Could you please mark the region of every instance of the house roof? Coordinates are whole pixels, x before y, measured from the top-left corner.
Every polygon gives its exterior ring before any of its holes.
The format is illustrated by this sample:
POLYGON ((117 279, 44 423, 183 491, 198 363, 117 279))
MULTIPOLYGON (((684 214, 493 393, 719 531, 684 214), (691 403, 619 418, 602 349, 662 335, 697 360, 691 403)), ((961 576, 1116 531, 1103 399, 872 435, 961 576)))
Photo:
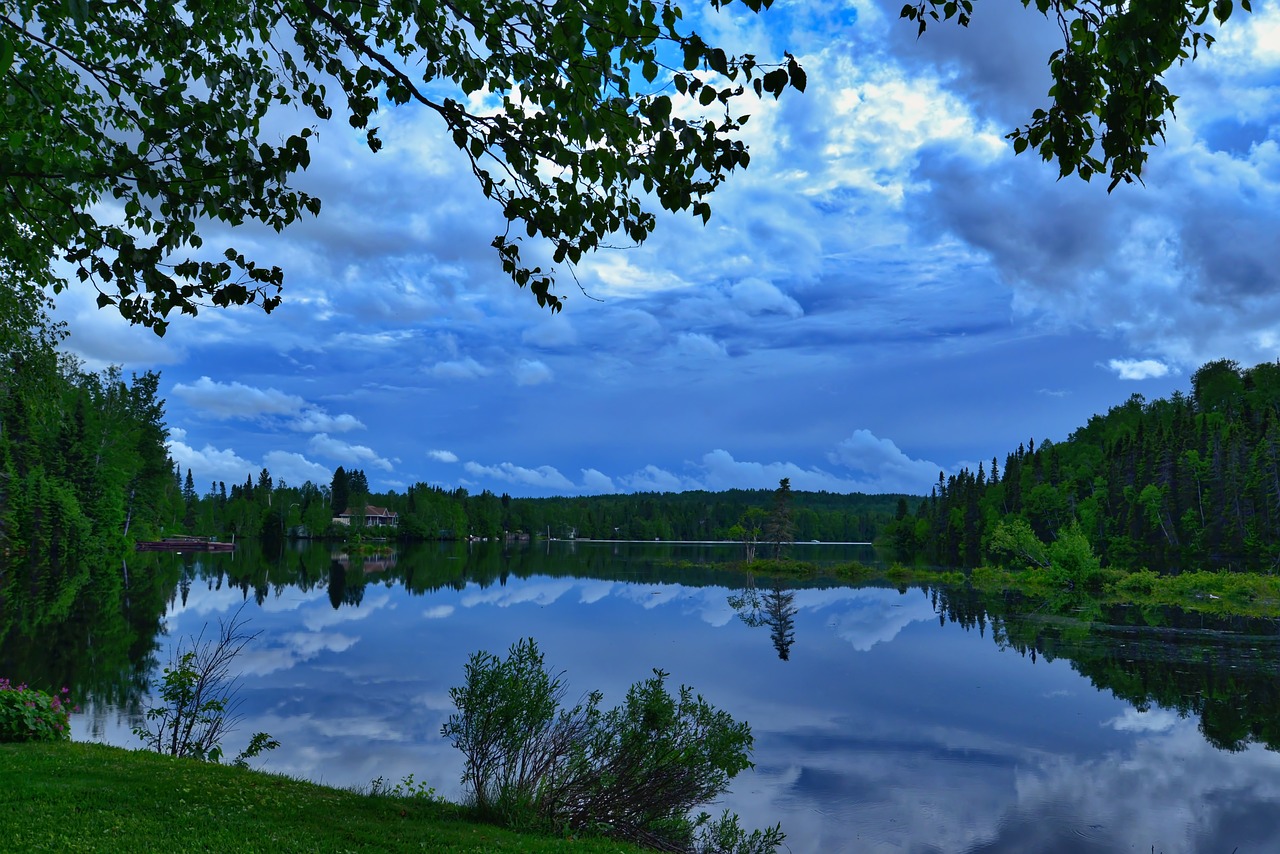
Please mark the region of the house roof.
MULTIPOLYGON (((394 517, 399 514, 386 508, 372 505, 366 505, 363 509, 363 515, 366 517, 377 516, 394 517)), ((355 511, 351 508, 349 508, 338 516, 345 516, 349 517, 355 515, 355 511)))

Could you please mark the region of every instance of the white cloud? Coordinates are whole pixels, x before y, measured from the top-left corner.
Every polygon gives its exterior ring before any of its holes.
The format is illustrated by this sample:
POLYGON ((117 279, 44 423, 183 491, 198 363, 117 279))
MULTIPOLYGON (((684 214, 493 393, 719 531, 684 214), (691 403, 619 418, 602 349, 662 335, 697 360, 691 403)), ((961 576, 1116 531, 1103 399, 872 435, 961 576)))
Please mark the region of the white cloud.
POLYGON ((241 484, 247 476, 255 479, 262 468, 266 468, 277 481, 283 479, 294 486, 309 480, 316 483, 329 483, 332 471, 295 452, 276 450, 267 452, 259 463, 250 461, 231 449, 218 449, 208 443, 199 451, 184 443, 185 431, 174 430, 167 445, 169 453, 182 469, 191 469, 198 491, 203 491, 209 481, 241 484))
POLYGON ((461 606, 471 608, 480 605, 494 605, 501 607, 523 604, 535 604, 543 606, 553 604, 562 596, 573 589, 578 583, 574 580, 559 580, 542 583, 527 583, 517 586, 498 586, 482 589, 469 584, 461 599, 461 606))
POLYGON ((507 482, 547 489, 569 491, 574 489, 573 483, 552 466, 542 466, 532 469, 505 462, 492 466, 486 466, 469 460, 464 466, 464 470, 473 476, 482 477, 490 477, 507 482))
POLYGON ((210 480, 231 483, 241 483, 242 479, 259 471, 261 467, 241 457, 232 449, 219 449, 207 444, 201 449, 197 450, 181 441, 175 441, 172 436, 168 444, 169 453, 182 469, 191 469, 197 484, 197 490, 203 490, 203 481, 210 480))
POLYGON ((818 469, 807 469, 791 462, 778 462, 766 463, 736 460, 730 453, 722 449, 716 449, 704 455, 701 462, 703 472, 700 480, 704 488, 717 491, 735 488, 749 489, 774 488, 782 478, 790 478, 792 489, 807 490, 824 490, 836 492, 863 491, 856 488, 859 484, 818 469))
POLYGON ((541 322, 527 328, 521 333, 521 339, 523 343, 547 349, 555 349, 565 347, 569 347, 578 343, 578 335, 568 316, 562 312, 546 318, 541 322))
POLYGON ((868 430, 860 429, 838 444, 835 450, 829 455, 829 459, 865 476, 867 482, 876 485, 878 491, 918 494, 928 491, 942 469, 939 465, 930 461, 911 458, 901 451, 892 440, 878 438, 868 430))
POLYGON ((1153 359, 1139 360, 1111 359, 1108 363, 1108 367, 1124 380, 1141 380, 1166 376, 1170 370, 1168 366, 1161 362, 1153 359))
POLYGON ((1131 707, 1126 707, 1119 716, 1106 721, 1103 725, 1122 732, 1167 732, 1175 727, 1180 719, 1176 713, 1167 709, 1154 708, 1144 712, 1131 707))
POLYGON ((315 433, 320 432, 345 432, 357 429, 366 429, 366 425, 354 416, 345 413, 336 416, 332 416, 320 409, 308 409, 288 425, 292 429, 299 432, 315 433))
POLYGON ((301 662, 309 661, 324 652, 341 653, 357 643, 359 638, 337 633, 311 632, 292 632, 277 636, 282 645, 263 645, 255 649, 246 650, 238 665, 240 672, 247 675, 262 676, 290 668, 301 662))
POLYGON ((274 388, 261 389, 235 381, 228 383, 218 382, 206 375, 191 384, 175 383, 173 393, 189 405, 211 415, 218 420, 238 419, 258 419, 267 416, 294 416, 282 426, 298 432, 344 432, 357 429, 365 429, 365 425, 352 414, 331 415, 322 408, 307 403, 302 397, 286 393, 274 388))
POLYGON ((471 357, 460 359, 438 362, 431 368, 432 375, 441 379, 451 379, 455 380, 476 379, 488 375, 491 371, 471 357))
POLYGON ((438 605, 425 609, 422 616, 427 619, 441 619, 446 618, 453 614, 455 610, 454 605, 438 605))
POLYGON ((830 461, 856 471, 854 476, 789 462, 765 463, 736 459, 727 450, 717 449, 707 453, 685 473, 676 473, 652 463, 630 474, 612 477, 594 468, 582 469, 582 485, 577 487, 554 467, 527 468, 508 462, 490 466, 468 461, 463 468, 476 478, 488 478, 560 492, 581 492, 587 494, 610 494, 618 492, 678 492, 690 490, 771 489, 783 478, 789 478, 793 489, 809 491, 924 494, 936 480, 940 467, 931 461, 909 458, 890 440, 877 438, 867 430, 859 430, 837 445, 829 455, 830 461))
POLYGON ((698 358, 719 358, 727 355, 725 345, 708 334, 687 332, 678 334, 676 338, 675 347, 676 352, 683 356, 698 358))
POLYGON ((803 309, 793 297, 782 292, 775 284, 762 279, 753 277, 744 279, 730 287, 729 294, 735 305, 750 315, 774 313, 794 318, 803 316, 803 309))
POLYGON ((428 457, 439 462, 450 463, 455 463, 459 461, 458 456, 451 451, 438 449, 434 449, 427 452, 428 457))
POLYGON ((392 609, 396 607, 389 594, 382 593, 376 596, 368 595, 361 603, 360 608, 349 608, 333 609, 326 604, 322 607, 311 608, 304 613, 303 624, 310 631, 319 632, 332 626, 366 619, 383 608, 392 609))
POLYGON ((332 472, 329 468, 309 460, 299 453, 276 450, 267 453, 263 459, 263 464, 270 472, 277 483, 282 480, 295 487, 309 480, 316 484, 328 484, 332 478, 332 472))
MULTIPOLYGON (((859 590, 852 598, 852 607, 838 611, 827 621, 838 636, 847 641, 858 651, 869 651, 874 645, 891 641, 906 627, 912 623, 936 620, 936 613, 928 600, 914 599, 904 602, 895 597, 882 596, 879 592, 864 594, 859 590)), ((825 605, 828 594, 824 591, 803 591, 796 596, 795 604, 799 608, 825 605)))
POLYGON ((308 444, 308 448, 314 453, 334 459, 355 466, 371 465, 390 472, 393 467, 389 460, 381 457, 369 447, 361 445, 354 445, 331 437, 326 433, 314 435, 308 444))
POLYGON ((611 478, 594 468, 582 469, 582 486, 584 494, 612 494, 617 491, 611 478))
POLYGON ((513 371, 517 384, 523 386, 539 385, 551 381, 553 377, 552 371, 546 364, 539 360, 522 359, 515 367, 513 371))
POLYGON ((622 485, 626 492, 677 492, 700 488, 695 481, 681 477, 651 464, 630 475, 618 478, 618 482, 622 485))
POLYGON ((190 405, 206 412, 219 419, 242 418, 252 418, 262 415, 287 415, 301 412, 306 405, 301 397, 284 393, 274 388, 260 389, 237 382, 226 383, 216 382, 206 375, 191 384, 178 383, 173 386, 173 393, 190 405))

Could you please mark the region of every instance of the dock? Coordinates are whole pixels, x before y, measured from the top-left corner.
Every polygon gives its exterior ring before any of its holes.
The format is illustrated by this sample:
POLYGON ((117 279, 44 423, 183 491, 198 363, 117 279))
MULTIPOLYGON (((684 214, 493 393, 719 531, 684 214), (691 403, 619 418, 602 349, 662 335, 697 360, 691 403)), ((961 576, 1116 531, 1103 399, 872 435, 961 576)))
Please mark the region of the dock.
POLYGON ((235 544, 216 541, 210 537, 184 536, 171 536, 158 541, 140 541, 136 543, 135 550, 139 552, 162 551, 170 551, 231 552, 235 550, 235 544))

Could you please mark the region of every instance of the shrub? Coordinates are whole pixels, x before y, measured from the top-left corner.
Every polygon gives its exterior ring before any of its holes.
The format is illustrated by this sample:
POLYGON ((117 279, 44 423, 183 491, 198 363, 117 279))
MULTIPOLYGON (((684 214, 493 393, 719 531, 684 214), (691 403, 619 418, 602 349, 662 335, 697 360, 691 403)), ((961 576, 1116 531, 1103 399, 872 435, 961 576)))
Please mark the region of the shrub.
POLYGON ((59 692, 52 694, 30 688, 26 684, 12 685, 7 678, 0 678, 0 742, 48 741, 52 742, 70 740, 69 715, 74 710, 67 700, 69 689, 65 687, 59 692))
MULTIPOLYGON (((198 637, 179 642, 164 672, 160 688, 160 703, 149 707, 146 712, 146 722, 134 728, 134 732, 148 748, 160 753, 212 762, 219 762, 223 755, 221 739, 234 729, 240 718, 236 711, 239 705, 237 679, 230 675, 231 662, 258 634, 244 634, 238 612, 228 622, 219 621, 219 632, 216 640, 205 640, 203 629, 198 637)), ((279 742, 260 732, 252 737, 248 746, 232 761, 242 767, 251 758, 279 746, 279 742)))
POLYGON ((1108 579, 1108 574, 1102 570, 1099 559, 1095 554, 1086 536, 1076 521, 1072 521, 1068 526, 1059 532, 1057 538, 1048 547, 1051 566, 1048 570, 1049 575, 1064 586, 1098 591, 1108 579))
POLYGON ((600 709, 601 693, 593 692, 571 710, 559 708, 566 689, 561 675, 549 672, 533 639, 525 639, 512 646, 505 660, 484 651, 473 655, 466 666, 466 683, 449 691, 458 710, 441 730, 465 755, 463 782, 481 814, 511 825, 539 825, 548 830, 599 833, 667 850, 770 852, 785 838, 779 826, 747 835, 728 812, 715 822, 705 813, 690 818, 691 809, 723 795, 734 775, 752 766, 748 758, 753 742, 749 726, 718 710, 683 685, 675 697, 665 689, 666 673, 660 671, 631 687, 622 705, 605 712, 600 709))
POLYGON ((1115 582, 1114 586, 1117 592, 1124 594, 1148 596, 1152 594, 1160 583, 1160 576, 1155 572, 1146 568, 1128 573, 1115 582))

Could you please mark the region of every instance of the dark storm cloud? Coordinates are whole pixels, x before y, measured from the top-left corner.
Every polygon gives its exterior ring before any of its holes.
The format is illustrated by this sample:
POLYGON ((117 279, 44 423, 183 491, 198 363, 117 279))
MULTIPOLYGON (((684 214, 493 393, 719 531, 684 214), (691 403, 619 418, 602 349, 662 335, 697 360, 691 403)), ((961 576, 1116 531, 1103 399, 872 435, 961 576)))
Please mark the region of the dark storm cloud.
POLYGON ((1017 3, 976 2, 972 20, 966 29, 953 22, 931 22, 923 37, 917 37, 917 25, 897 18, 902 4, 880 1, 876 6, 891 23, 887 29, 886 50, 914 76, 934 72, 947 77, 949 89, 969 101, 980 118, 993 120, 1008 130, 1025 123, 1033 110, 1047 101, 1047 93, 1052 83, 1047 64, 1051 53, 1062 47, 1062 35, 1056 24, 1034 10, 1017 3))
POLYGON ((1264 179, 1267 151, 1255 152, 1252 162, 1193 147, 1155 152, 1163 161, 1152 170, 1147 186, 1124 186, 1111 195, 1071 178, 1055 183, 1036 169, 1038 163, 990 164, 939 152, 923 159, 918 174, 930 187, 910 203, 923 222, 950 232, 986 254, 1027 309, 1120 334, 1133 345, 1189 364, 1228 354, 1248 363, 1272 357, 1280 330, 1280 272, 1274 262, 1274 246, 1280 243, 1280 184, 1264 179), (1007 169, 1021 174, 1016 181, 1004 176, 1007 169))

